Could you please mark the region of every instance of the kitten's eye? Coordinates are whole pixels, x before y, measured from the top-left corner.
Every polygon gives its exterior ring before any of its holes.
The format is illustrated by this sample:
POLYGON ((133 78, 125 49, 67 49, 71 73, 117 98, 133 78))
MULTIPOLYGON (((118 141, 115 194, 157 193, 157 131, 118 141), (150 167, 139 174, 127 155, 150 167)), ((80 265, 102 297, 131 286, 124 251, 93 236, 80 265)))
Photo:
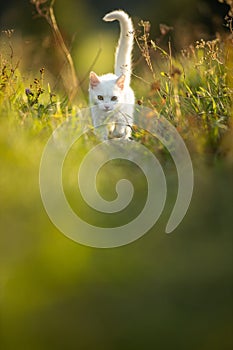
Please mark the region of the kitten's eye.
POLYGON ((104 100, 103 96, 101 95, 99 95, 97 96, 98 100, 104 100))
POLYGON ((111 101, 116 101, 117 100, 117 96, 113 96, 111 99, 111 101))

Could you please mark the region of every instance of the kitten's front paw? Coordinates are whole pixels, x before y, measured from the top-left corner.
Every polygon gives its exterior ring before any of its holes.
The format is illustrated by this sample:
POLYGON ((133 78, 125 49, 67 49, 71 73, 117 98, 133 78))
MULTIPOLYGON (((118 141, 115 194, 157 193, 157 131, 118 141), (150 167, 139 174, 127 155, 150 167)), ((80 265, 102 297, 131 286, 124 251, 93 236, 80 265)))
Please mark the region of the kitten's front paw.
POLYGON ((108 134, 108 138, 111 139, 117 139, 126 140, 131 138, 131 128, 128 126, 124 126, 123 128, 121 124, 120 128, 118 124, 118 127, 116 127, 112 130, 110 129, 108 134))

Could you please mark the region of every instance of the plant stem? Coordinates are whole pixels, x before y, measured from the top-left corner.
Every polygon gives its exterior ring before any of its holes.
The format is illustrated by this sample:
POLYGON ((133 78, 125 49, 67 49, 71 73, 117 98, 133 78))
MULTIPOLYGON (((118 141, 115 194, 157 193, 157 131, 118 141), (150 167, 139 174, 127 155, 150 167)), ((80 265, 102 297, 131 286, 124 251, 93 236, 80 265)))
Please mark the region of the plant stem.
POLYGON ((56 17, 55 17, 53 8, 54 0, 49 8, 49 16, 51 21, 49 23, 53 31, 55 37, 68 62, 70 69, 72 81, 72 89, 71 93, 72 95, 76 94, 79 85, 74 65, 72 57, 65 43, 57 24, 56 17))

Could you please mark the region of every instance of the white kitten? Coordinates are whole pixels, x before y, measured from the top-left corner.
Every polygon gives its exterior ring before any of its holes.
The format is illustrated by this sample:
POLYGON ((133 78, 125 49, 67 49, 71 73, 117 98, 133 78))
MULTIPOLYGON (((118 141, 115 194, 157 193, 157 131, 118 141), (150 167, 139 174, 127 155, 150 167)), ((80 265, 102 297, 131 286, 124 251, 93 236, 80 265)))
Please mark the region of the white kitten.
POLYGON ((131 135, 131 126, 133 123, 133 115, 135 98, 134 93, 130 86, 131 68, 131 54, 133 46, 133 41, 134 37, 132 21, 124 11, 116 10, 106 15, 103 19, 106 21, 110 21, 119 20, 121 32, 115 55, 115 74, 110 73, 100 76, 93 72, 90 73, 89 98, 92 109, 92 119, 94 127, 109 123, 100 136, 103 139, 117 138, 124 139, 128 139, 131 135))

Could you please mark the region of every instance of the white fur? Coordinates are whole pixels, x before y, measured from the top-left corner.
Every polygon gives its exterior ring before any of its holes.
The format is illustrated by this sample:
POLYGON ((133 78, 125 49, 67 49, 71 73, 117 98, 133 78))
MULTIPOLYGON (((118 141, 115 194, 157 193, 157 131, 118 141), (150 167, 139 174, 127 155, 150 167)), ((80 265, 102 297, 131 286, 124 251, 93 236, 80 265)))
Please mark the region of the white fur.
POLYGON ((130 84, 131 68, 131 56, 133 45, 134 31, 132 22, 128 15, 124 11, 118 10, 120 11, 114 11, 104 16, 103 20, 107 21, 111 21, 118 20, 120 24, 120 36, 115 55, 115 73, 118 77, 123 73, 127 78, 130 84))
POLYGON ((131 126, 133 123, 133 114, 135 98, 134 93, 130 86, 129 87, 131 72, 131 53, 133 45, 133 28, 132 21, 125 12, 119 10, 111 12, 104 17, 105 21, 119 20, 121 31, 119 41, 116 49, 115 60, 115 74, 110 73, 100 76, 93 72, 90 73, 89 99, 92 107, 92 118, 94 127, 100 126, 101 124, 108 123, 108 127, 104 131, 101 136, 103 139, 112 138, 128 139, 131 135, 131 126))

